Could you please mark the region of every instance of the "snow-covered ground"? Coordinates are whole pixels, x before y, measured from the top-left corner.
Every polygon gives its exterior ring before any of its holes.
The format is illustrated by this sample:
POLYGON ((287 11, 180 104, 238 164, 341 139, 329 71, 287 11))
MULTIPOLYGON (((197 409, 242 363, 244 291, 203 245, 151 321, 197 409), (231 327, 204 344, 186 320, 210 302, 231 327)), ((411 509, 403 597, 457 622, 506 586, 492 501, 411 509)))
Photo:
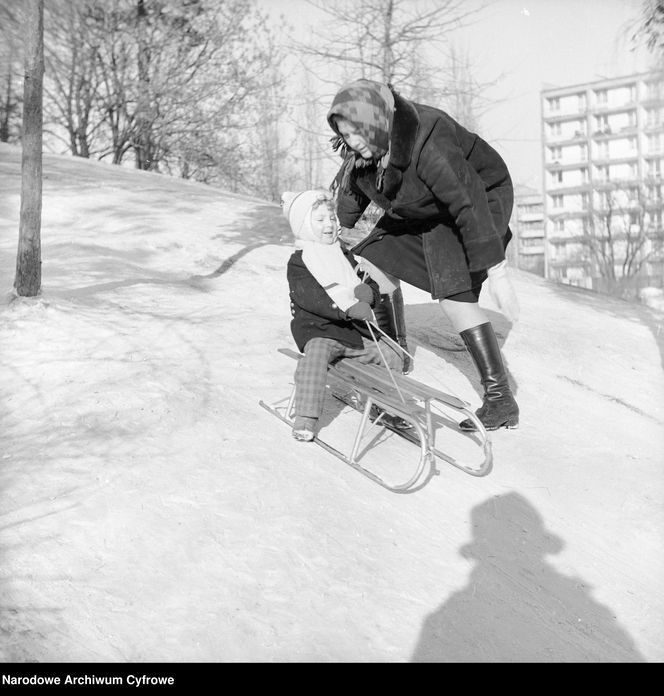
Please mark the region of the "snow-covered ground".
MULTIPOLYGON (((491 433, 495 468, 481 479, 440 463, 440 474, 417 492, 401 496, 378 486, 315 445, 294 442, 287 427, 257 404, 288 395, 294 363, 276 351, 292 345, 285 265, 291 251, 289 230, 276 205, 149 173, 52 155, 45 157, 42 237, 43 291, 39 298, 11 300, 18 231, 21 150, 0 144, 0 420, 0 660, 24 662, 438 661, 663 661, 664 657, 664 318, 653 309, 551 284, 526 273, 513 273, 522 308, 521 322, 512 326, 483 298, 499 335, 521 409, 521 429, 491 433)), ((450 390, 477 407, 480 389, 470 360, 427 295, 406 286, 406 312, 416 379, 450 390)))

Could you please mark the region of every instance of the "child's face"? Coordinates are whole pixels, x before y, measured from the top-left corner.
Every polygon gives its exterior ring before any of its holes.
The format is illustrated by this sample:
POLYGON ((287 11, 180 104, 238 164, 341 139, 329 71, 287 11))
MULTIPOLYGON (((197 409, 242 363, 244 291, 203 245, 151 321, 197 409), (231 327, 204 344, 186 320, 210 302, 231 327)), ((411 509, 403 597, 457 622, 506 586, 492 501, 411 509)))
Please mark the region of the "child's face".
POLYGON ((335 243, 339 234, 338 224, 333 205, 331 201, 323 201, 314 207, 311 213, 311 226, 314 237, 317 242, 330 245, 335 243))

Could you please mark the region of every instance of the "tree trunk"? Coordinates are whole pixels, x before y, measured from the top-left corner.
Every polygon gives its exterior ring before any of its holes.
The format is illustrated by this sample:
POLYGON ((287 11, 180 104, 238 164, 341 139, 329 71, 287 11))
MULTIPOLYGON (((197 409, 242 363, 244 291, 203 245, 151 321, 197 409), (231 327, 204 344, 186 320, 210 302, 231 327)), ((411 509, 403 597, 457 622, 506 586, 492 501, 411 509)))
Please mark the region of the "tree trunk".
POLYGON ((18 295, 31 297, 39 294, 41 286, 41 246, 40 241, 42 193, 42 90, 44 66, 43 45, 43 0, 26 0, 25 41, 26 50, 25 63, 22 151, 22 177, 19 234, 16 274, 14 286, 18 295))
POLYGON ((12 45, 9 46, 9 57, 7 63, 6 90, 4 107, 2 111, 2 118, 0 121, 0 142, 8 142, 9 138, 9 133, 10 115, 14 105, 12 101, 12 77, 13 55, 12 45))
POLYGON ((138 0, 137 4, 138 64, 138 97, 136 111, 136 143, 135 148, 136 168, 143 170, 152 170, 150 139, 150 126, 148 116, 149 108, 149 73, 150 53, 147 40, 147 11, 144 0, 138 0))

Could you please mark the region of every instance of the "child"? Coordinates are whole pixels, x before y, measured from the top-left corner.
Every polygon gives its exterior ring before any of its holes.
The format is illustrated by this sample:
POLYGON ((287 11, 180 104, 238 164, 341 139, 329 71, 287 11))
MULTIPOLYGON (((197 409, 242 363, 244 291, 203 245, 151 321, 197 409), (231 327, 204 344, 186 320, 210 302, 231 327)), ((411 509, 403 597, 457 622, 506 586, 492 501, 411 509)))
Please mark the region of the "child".
MULTIPOLYGON (((292 434, 297 440, 310 441, 314 438, 318 421, 323 409, 328 365, 343 358, 352 358, 364 363, 384 364, 365 320, 375 321, 371 309, 381 301, 378 286, 371 280, 364 284, 355 271, 356 262, 351 252, 343 247, 338 239, 339 229, 331 193, 324 190, 309 190, 298 193, 286 192, 282 195, 283 213, 289 222, 294 236, 296 249, 290 257, 287 268, 292 314, 291 331, 298 348, 305 356, 299 360, 295 373, 295 419, 292 434)), ((374 328, 374 336, 379 339, 380 350, 390 369, 399 370, 402 366, 402 355, 374 328)))

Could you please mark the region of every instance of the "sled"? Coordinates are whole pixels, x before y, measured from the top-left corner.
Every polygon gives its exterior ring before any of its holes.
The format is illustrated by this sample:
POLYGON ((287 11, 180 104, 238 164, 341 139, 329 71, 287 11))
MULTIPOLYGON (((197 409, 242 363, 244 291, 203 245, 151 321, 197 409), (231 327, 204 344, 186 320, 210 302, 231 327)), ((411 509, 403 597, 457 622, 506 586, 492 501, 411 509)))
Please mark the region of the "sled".
MULTIPOLYGON (((441 460, 472 476, 485 476, 492 468, 491 442, 484 426, 465 401, 415 380, 408 376, 392 372, 381 366, 363 364, 352 360, 344 359, 328 367, 327 390, 330 395, 361 414, 355 427, 350 450, 347 454, 320 437, 320 432, 312 441, 365 476, 391 491, 399 493, 413 492, 421 488, 440 472, 435 464, 441 460), (406 474, 398 481, 387 480, 380 467, 369 468, 365 462, 368 451, 381 447, 381 436, 387 433, 408 442, 406 474), (465 455, 461 458, 441 449, 436 442, 442 432, 472 443, 472 457, 465 455), (476 425, 476 431, 461 431, 455 418, 460 416, 469 419, 476 425), (412 426, 407 430, 395 427, 389 420, 395 416, 412 426), (414 456, 412 444, 418 448, 419 454, 414 456), (378 408, 378 417, 370 418, 375 412, 378 408)), ((294 419, 295 386, 293 384, 290 395, 270 405, 261 400, 260 405, 292 428, 294 419)), ((288 348, 279 348, 280 353, 296 360, 304 356, 288 348)), ((383 463, 387 453, 383 448, 383 463)))

